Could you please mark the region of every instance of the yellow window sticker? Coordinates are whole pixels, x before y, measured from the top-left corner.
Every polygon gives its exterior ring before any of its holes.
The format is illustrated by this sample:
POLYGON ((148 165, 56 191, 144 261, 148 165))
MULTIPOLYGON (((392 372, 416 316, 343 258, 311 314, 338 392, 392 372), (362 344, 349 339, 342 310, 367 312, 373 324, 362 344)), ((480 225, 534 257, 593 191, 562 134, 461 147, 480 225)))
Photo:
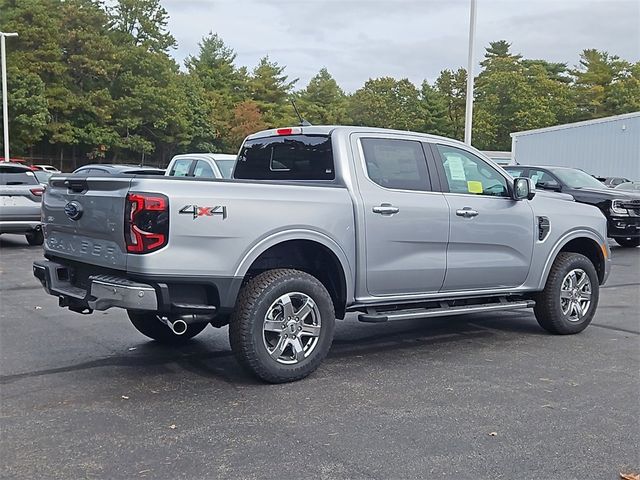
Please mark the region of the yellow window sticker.
POLYGON ((478 194, 482 194, 483 192, 483 187, 481 182, 479 181, 467 181, 467 186, 469 194, 470 193, 478 194))

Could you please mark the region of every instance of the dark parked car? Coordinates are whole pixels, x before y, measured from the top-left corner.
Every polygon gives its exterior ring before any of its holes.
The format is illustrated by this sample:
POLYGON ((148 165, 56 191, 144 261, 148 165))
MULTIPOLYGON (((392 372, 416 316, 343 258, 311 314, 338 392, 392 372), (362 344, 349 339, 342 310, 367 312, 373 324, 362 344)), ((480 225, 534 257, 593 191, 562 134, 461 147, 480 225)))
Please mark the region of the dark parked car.
POLYGON ((615 189, 618 190, 636 191, 640 192, 640 182, 626 182, 616 186, 615 189))
POLYGON ((44 189, 30 168, 19 164, 4 162, 0 164, 0 233, 25 234, 27 240, 30 245, 42 245, 44 239, 41 227, 41 202, 44 189))
POLYGON ((90 164, 78 168, 72 173, 75 175, 99 176, 123 174, 136 175, 164 175, 165 171, 166 170, 152 167, 122 164, 90 164))
POLYGON ((636 247, 640 245, 640 193, 624 190, 612 189, 605 186, 595 178, 581 170, 571 168, 515 165, 503 167, 514 177, 527 177, 533 179, 537 188, 552 190, 572 195, 577 202, 590 204, 598 207, 606 217, 608 222, 608 236, 624 247, 636 247))

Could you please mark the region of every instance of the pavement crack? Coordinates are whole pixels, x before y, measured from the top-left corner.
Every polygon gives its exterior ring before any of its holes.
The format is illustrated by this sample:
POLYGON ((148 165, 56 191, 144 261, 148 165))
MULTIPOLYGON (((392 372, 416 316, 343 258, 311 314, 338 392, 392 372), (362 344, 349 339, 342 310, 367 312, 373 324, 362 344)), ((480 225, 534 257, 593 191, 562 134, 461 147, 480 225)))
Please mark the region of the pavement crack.
POLYGON ((640 332, 628 329, 599 324, 597 323, 591 323, 591 325, 597 327, 610 330, 633 334, 638 335, 640 335, 640 332))
POLYGON ((198 354, 186 355, 182 357, 172 357, 168 356, 156 357, 133 357, 129 356, 109 357, 93 360, 63 367, 53 368, 0 376, 0 385, 7 385, 22 379, 38 377, 104 367, 140 367, 175 363, 186 358, 203 359, 210 359, 230 356, 233 354, 229 351, 223 351, 221 352, 209 352, 205 354, 198 354))

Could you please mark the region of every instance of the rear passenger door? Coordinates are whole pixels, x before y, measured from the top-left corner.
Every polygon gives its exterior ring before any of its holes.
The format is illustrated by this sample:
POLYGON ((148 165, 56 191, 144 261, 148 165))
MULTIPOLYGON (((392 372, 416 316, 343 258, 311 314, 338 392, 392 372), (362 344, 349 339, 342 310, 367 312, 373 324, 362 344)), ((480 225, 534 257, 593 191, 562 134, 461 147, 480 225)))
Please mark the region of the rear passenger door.
POLYGON ((449 225, 449 213, 448 206, 442 194, 432 190, 426 155, 422 142, 417 139, 388 135, 371 137, 364 134, 355 134, 351 137, 356 166, 358 189, 363 206, 366 273, 366 287, 369 295, 376 296, 439 292, 444 279, 449 225))

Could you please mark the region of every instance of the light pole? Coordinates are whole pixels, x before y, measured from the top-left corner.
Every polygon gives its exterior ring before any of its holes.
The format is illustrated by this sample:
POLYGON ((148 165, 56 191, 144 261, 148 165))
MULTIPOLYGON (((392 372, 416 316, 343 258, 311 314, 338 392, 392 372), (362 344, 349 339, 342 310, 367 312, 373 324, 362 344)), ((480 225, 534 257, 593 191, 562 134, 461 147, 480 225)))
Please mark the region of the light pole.
POLYGON ((1 58, 2 81, 3 119, 3 130, 4 134, 3 138, 4 148, 4 162, 10 162, 9 151, 9 137, 8 122, 7 83, 6 60, 6 54, 5 37, 16 37, 19 35, 14 32, 8 33, 0 32, 0 48, 1 58))
POLYGON ((474 62, 474 47, 476 18, 476 0, 471 0, 470 16, 469 39, 467 78, 466 100, 465 119, 465 125, 464 142, 471 146, 472 126, 473 100, 474 82, 473 64, 474 62))

